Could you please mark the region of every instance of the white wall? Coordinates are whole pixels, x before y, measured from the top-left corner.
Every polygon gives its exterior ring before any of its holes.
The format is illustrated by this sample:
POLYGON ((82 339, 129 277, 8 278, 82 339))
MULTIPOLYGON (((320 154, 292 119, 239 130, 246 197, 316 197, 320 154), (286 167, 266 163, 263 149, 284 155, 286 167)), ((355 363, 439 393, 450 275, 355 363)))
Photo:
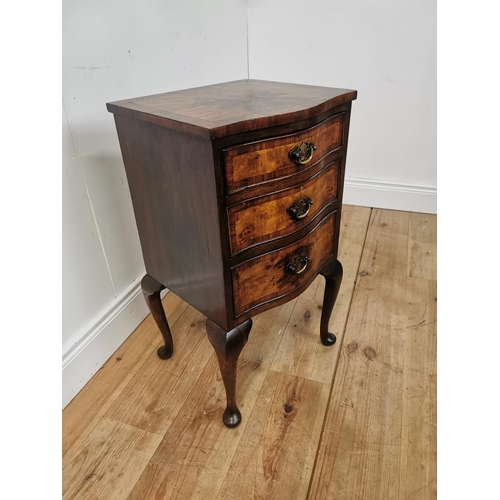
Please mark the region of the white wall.
POLYGON ((436 212, 436 2, 432 0, 277 0, 248 0, 249 72, 251 78, 358 89, 358 99, 353 104, 344 202, 379 207, 427 212, 436 212))
POLYGON ((247 77, 246 1, 242 0, 191 1, 141 0, 65 0, 63 4, 63 195, 63 407, 73 397, 146 315, 146 308, 139 289, 139 281, 144 273, 144 266, 127 183, 112 115, 105 108, 106 102, 247 77))

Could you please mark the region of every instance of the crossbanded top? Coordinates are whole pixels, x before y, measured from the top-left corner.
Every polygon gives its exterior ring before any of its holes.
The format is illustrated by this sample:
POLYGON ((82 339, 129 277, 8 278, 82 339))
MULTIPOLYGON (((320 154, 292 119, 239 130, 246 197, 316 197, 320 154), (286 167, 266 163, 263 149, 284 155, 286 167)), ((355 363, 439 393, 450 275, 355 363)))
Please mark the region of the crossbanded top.
POLYGON ((354 90, 256 80, 240 80, 229 82, 107 103, 107 108, 110 112, 202 135, 208 135, 213 139, 257 129, 281 125, 309 118, 352 100, 356 99, 358 93, 354 90))

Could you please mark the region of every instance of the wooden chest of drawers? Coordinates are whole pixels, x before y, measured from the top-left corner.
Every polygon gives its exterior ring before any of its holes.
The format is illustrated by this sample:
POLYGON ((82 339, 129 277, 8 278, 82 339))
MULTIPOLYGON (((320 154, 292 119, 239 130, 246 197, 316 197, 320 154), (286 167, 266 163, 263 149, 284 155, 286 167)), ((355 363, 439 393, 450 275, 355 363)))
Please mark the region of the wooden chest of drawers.
POLYGON ((338 239, 351 105, 357 91, 252 80, 243 80, 111 103, 106 106, 114 116, 132 199, 147 272, 141 284, 145 298, 165 341, 157 354, 165 360, 173 354, 172 336, 160 300, 160 291, 167 287, 206 316, 208 337, 216 351, 227 395, 227 407, 222 419, 229 428, 239 424, 241 416, 236 404, 236 369, 238 357, 248 338, 254 315, 290 300, 307 288, 320 272, 325 276, 326 284, 319 339, 327 346, 335 343, 335 337, 328 330, 328 323, 342 277, 342 268, 337 259, 338 239))

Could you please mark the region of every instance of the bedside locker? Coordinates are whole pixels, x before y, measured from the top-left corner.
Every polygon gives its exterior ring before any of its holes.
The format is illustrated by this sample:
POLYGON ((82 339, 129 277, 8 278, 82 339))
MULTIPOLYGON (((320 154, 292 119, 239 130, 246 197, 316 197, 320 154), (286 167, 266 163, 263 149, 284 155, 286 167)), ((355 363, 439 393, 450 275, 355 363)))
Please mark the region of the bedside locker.
POLYGON ((328 323, 342 280, 342 268, 337 256, 343 186, 351 106, 358 93, 351 90, 251 80, 244 80, 109 103, 107 107, 114 117, 128 180, 147 273, 142 282, 143 295, 164 339, 164 345, 157 351, 161 359, 169 359, 173 353, 173 341, 160 299, 160 291, 167 287, 206 316, 208 337, 216 352, 227 395, 227 407, 223 415, 224 425, 236 427, 242 419, 236 403, 236 369, 239 355, 246 343, 252 326, 252 316, 291 300, 307 288, 320 272, 326 278, 326 284, 319 336, 325 346, 331 346, 336 339, 328 330, 328 323))

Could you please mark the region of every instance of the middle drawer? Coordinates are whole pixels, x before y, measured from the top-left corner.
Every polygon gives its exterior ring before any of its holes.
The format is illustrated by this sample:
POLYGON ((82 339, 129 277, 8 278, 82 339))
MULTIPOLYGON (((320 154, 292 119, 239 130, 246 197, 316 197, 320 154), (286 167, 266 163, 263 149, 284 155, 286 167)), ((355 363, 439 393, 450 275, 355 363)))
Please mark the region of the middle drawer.
POLYGON ((242 202, 228 208, 228 217, 230 238, 231 254, 234 255, 247 248, 288 235, 301 228, 313 219, 329 205, 337 199, 337 188, 340 159, 328 165, 315 175, 301 184, 264 196, 242 202))

